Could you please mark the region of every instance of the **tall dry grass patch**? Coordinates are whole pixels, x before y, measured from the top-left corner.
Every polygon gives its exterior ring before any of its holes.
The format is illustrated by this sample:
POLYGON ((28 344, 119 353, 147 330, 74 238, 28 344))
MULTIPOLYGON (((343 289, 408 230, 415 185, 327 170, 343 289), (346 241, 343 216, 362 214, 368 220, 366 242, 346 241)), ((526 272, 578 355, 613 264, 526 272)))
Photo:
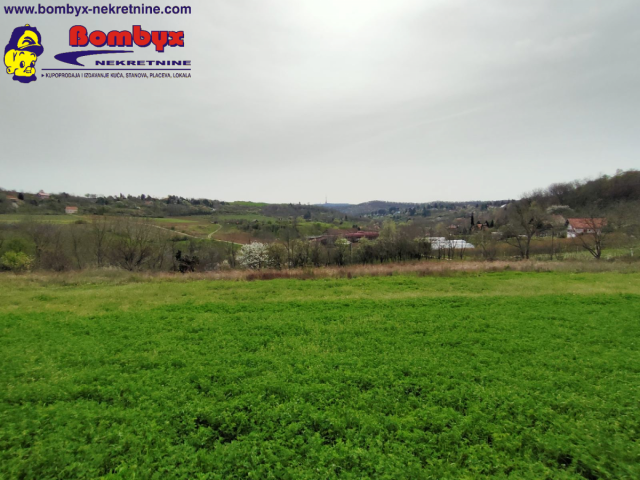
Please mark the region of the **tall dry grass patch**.
POLYGON ((334 266, 314 268, 245 270, 224 270, 181 274, 173 272, 130 272, 116 268, 94 269, 55 273, 57 272, 40 271, 19 275, 8 273, 0 273, 0 284, 9 282, 23 286, 38 285, 123 284, 146 282, 184 282, 204 280, 247 281, 263 281, 281 279, 292 279, 305 280, 329 278, 348 279, 367 276, 374 277, 402 275, 433 276, 448 276, 509 271, 532 272, 564 272, 587 273, 610 272, 631 273, 640 272, 640 262, 604 261, 507 261, 484 262, 480 261, 453 261, 389 263, 375 265, 352 265, 341 267, 334 266))

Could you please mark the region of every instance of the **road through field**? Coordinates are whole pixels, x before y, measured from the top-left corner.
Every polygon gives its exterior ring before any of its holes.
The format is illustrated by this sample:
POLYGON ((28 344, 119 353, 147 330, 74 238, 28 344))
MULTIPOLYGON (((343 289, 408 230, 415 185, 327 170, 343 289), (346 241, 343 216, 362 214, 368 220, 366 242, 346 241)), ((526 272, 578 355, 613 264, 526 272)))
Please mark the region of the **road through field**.
POLYGON ((212 239, 212 236, 219 231, 222 227, 222 225, 218 225, 218 228, 214 231, 209 234, 207 238, 210 239, 212 239))
POLYGON ((205 238, 214 241, 224 243, 228 243, 241 246, 244 245, 239 243, 213 238, 212 236, 219 231, 223 227, 220 224, 217 229, 213 232, 207 235, 207 237, 203 237, 197 236, 176 230, 174 230, 156 225, 151 225, 154 227, 172 233, 192 238, 201 239, 205 238))

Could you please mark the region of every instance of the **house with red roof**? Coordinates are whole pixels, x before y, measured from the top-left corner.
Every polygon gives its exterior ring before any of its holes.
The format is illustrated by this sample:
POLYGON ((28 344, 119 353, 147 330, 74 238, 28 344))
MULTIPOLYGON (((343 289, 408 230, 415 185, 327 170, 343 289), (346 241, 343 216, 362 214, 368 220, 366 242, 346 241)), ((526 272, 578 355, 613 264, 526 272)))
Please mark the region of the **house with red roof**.
POLYGON ((605 218, 567 218, 568 223, 567 238, 574 238, 580 235, 587 234, 591 234, 595 233, 600 234, 602 229, 608 224, 605 218))

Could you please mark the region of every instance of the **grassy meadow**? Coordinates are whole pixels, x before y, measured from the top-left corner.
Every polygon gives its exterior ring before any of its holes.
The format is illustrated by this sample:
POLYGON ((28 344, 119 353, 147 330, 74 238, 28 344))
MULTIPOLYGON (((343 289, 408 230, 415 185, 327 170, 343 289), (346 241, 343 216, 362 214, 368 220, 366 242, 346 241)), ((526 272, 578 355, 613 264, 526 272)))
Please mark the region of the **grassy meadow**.
POLYGON ((640 273, 504 272, 461 273, 442 276, 400 275, 350 278, 284 279, 268 281, 185 280, 180 277, 53 281, 33 276, 0 275, 0 478, 43 479, 89 478, 128 479, 327 479, 331 478, 432 479, 524 478, 537 479, 640 479, 640 273))
POLYGON ((87 215, 29 215, 7 214, 2 214, 0 217, 0 223, 10 224, 30 221, 35 222, 44 222, 59 225, 66 225, 74 223, 80 220, 89 222, 91 220, 91 216, 87 215))

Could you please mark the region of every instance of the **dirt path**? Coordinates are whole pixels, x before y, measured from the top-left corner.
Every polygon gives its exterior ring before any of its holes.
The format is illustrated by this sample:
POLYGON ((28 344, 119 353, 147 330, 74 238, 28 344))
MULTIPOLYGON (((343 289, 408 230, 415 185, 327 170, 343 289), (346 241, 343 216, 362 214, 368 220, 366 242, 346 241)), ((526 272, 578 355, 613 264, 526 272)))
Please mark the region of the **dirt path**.
POLYGON ((210 233, 207 237, 208 239, 212 239, 212 236, 219 231, 222 227, 222 225, 218 225, 218 228, 214 231, 210 233))
MULTIPOLYGON (((152 225, 153 227, 167 231, 175 234, 198 239, 203 239, 206 237, 201 237, 190 234, 176 230, 172 230, 168 228, 156 225, 152 225)), ((213 235, 219 231, 223 227, 220 224, 217 229, 213 232, 207 235, 206 239, 219 242, 226 243, 230 243, 236 245, 243 246, 244 244, 223 240, 212 238, 213 235)))
POLYGON ((171 233, 177 234, 189 237, 198 239, 202 239, 202 237, 199 237, 189 234, 175 230, 173 230, 163 227, 156 225, 151 225, 152 227, 167 231, 171 233))

